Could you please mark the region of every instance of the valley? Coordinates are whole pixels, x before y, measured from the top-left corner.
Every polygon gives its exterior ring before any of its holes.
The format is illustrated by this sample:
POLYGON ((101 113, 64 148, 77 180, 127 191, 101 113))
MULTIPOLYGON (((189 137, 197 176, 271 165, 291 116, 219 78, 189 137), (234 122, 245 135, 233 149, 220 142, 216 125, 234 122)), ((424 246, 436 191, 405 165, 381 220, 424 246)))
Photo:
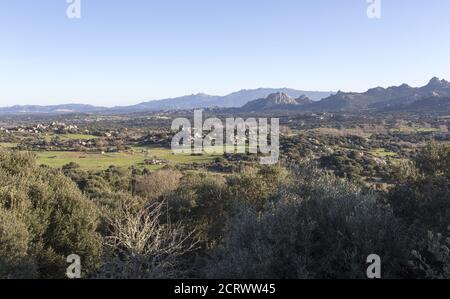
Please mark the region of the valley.
MULTIPOLYGON (((421 255, 436 256, 424 242, 431 231, 442 232, 448 227, 450 150, 450 109, 446 106, 448 81, 435 79, 423 88, 398 87, 373 89, 365 93, 337 93, 318 101, 288 90, 263 94, 239 107, 201 107, 201 114, 196 108, 151 110, 142 107, 137 110, 69 112, 65 110, 24 110, 0 114, 0 177, 4 183, 0 188, 0 202, 19 211, 18 216, 0 207, 0 222, 6 218, 25 239, 28 225, 35 232, 36 244, 45 244, 52 250, 44 252, 37 247, 29 247, 31 260, 19 258, 10 262, 13 277, 64 278, 64 252, 58 249, 67 247, 81 256, 86 268, 84 278, 152 278, 183 277, 196 278, 235 277, 311 278, 318 277, 366 277, 360 265, 374 249, 386 259, 385 273, 396 278, 425 277, 429 274, 420 268, 421 255), (233 129, 235 150, 227 153, 210 137, 214 127, 193 130, 190 125, 212 119, 225 131, 227 120, 267 119, 271 127, 279 122, 279 158, 276 164, 261 165, 262 154, 252 147, 250 130, 246 127, 239 136, 237 127, 233 129), (189 123, 187 143, 193 150, 196 140, 203 141, 203 153, 185 153, 172 149, 172 141, 183 131, 171 129, 176 119, 189 123), (61 231, 74 243, 65 244, 66 237, 46 237, 61 231), (33 268, 35 263, 41 267, 29 272, 21 271, 22 267, 33 268), (291 267, 292 256, 299 260, 300 266, 291 267), (257 266, 261 274, 246 274, 257 266), (348 261, 342 261, 341 256, 355 255, 348 261), (330 258, 336 265, 323 267, 330 258), (149 259, 154 265, 147 269, 149 259), (410 254, 418 248, 417 256, 410 254)), ((263 138, 272 145, 273 139, 266 134, 263 138)))

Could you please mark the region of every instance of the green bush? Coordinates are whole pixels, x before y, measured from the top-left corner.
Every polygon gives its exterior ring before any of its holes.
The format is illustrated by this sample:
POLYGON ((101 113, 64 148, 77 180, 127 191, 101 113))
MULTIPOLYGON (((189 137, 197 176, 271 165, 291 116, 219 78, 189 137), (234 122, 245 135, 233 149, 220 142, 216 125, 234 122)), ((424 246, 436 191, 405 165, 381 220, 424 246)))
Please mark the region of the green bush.
POLYGON ((11 278, 32 278, 36 277, 36 267, 32 258, 28 257, 29 249, 30 235, 24 222, 15 214, 0 207, 0 279, 11 278))
POLYGON ((170 208, 172 220, 181 221, 188 224, 191 229, 196 231, 200 240, 200 246, 205 249, 213 249, 222 239, 225 231, 227 219, 231 216, 233 204, 241 202, 250 204, 259 210, 262 210, 269 200, 276 192, 280 184, 287 181, 287 172, 283 168, 275 166, 265 167, 246 169, 240 173, 232 175, 224 179, 218 176, 208 176, 205 174, 195 174, 184 177, 176 191, 171 194, 168 198, 168 204, 170 208))
POLYGON ((241 201, 252 205, 261 211, 278 189, 278 187, 288 179, 288 174, 286 170, 279 166, 265 166, 257 168, 249 168, 245 169, 240 173, 228 177, 226 182, 230 193, 234 200, 235 201, 241 201))
POLYGON ((366 278, 366 259, 371 254, 378 254, 383 260, 383 278, 400 276, 403 267, 407 262, 408 251, 401 227, 394 218, 390 209, 379 205, 373 196, 364 194, 354 185, 310 167, 296 170, 295 181, 281 190, 272 207, 262 213, 257 212, 250 206, 239 206, 237 215, 230 220, 226 236, 217 256, 206 271, 208 277, 245 278, 366 278))
POLYGON ((169 208, 172 221, 185 223, 191 230, 195 230, 199 239, 199 246, 204 249, 208 249, 214 247, 222 238, 225 225, 231 205, 231 199, 223 179, 216 177, 207 177, 201 173, 184 177, 178 189, 167 197, 167 201, 169 208))
POLYGON ((23 223, 22 235, 15 237, 19 241, 26 244, 26 257, 35 261, 39 277, 46 278, 61 278, 65 276, 66 257, 71 254, 77 254, 81 256, 83 263, 83 269, 86 273, 95 267, 101 251, 101 244, 97 229, 97 210, 94 204, 85 198, 74 183, 57 170, 36 166, 33 156, 26 153, 14 153, 0 152, 0 179, 3 185, 0 189, 0 208, 17 218, 18 228, 23 223))
POLYGON ((412 226, 421 233, 425 240, 428 231, 441 232, 446 232, 450 224, 450 146, 431 143, 420 151, 415 159, 415 171, 412 171, 410 176, 405 178, 391 190, 388 196, 388 201, 394 208, 395 215, 402 219, 407 225, 412 226))

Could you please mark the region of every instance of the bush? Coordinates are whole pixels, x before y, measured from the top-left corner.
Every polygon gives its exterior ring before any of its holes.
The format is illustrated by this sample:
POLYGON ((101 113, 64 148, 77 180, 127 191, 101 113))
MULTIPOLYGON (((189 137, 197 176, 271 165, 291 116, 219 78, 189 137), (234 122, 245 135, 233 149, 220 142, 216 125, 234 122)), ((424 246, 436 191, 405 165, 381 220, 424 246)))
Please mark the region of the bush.
POLYGON ((148 200, 157 200, 161 196, 166 193, 175 190, 178 186, 183 175, 179 171, 167 170, 161 170, 150 174, 140 177, 137 181, 135 190, 136 194, 148 200))
POLYGON ((101 269, 95 276, 99 278, 130 279, 154 279, 182 277, 185 270, 183 260, 188 253, 193 250, 195 243, 191 242, 192 233, 187 233, 180 224, 160 223, 164 215, 165 203, 155 203, 146 208, 138 208, 128 201, 124 201, 119 213, 112 216, 108 222, 110 229, 109 233, 105 240, 105 246, 109 249, 101 269))
POLYGON ((396 216, 408 227, 410 237, 414 243, 413 258, 411 262, 414 277, 435 278, 449 278, 450 261, 448 252, 449 240, 442 237, 441 233, 446 232, 450 226, 450 145, 430 143, 417 154, 414 160, 413 171, 409 171, 410 175, 403 178, 388 194, 388 201, 392 206, 396 216))
POLYGON ((424 253, 414 250, 412 254, 415 258, 410 262, 412 267, 417 273, 416 277, 423 277, 427 279, 450 279, 450 237, 445 237, 441 234, 435 234, 431 232, 428 232, 426 249, 421 251, 424 253))
POLYGON ((233 175, 227 178, 227 185, 230 193, 234 200, 238 200, 252 205, 258 209, 263 209, 269 200, 274 194, 282 183, 286 183, 288 176, 286 170, 278 166, 265 166, 258 168, 250 168, 244 169, 241 173, 233 175))
POLYGON ((26 226, 22 220, 15 214, 0 207, 0 279, 11 278, 34 278, 36 275, 36 268, 33 259, 28 257, 29 249, 30 236, 26 226))
MULTIPOLYGON (((95 268, 97 260, 101 252, 101 245, 99 236, 96 231, 97 227, 97 208, 83 196, 75 184, 58 171, 43 167, 36 166, 32 155, 24 153, 12 153, 0 152, 0 176, 3 186, 0 190, 0 207, 9 215, 14 215, 15 220, 9 220, 9 225, 17 224, 19 234, 15 238, 23 244, 18 251, 27 258, 35 261, 39 278, 61 278, 65 276, 66 257, 71 254, 77 254, 81 256, 83 261, 83 270, 87 272, 95 268)), ((11 273, 18 272, 13 269, 11 273)))
POLYGON ((415 158, 415 162, 418 169, 420 169, 423 174, 428 176, 445 175, 449 178, 450 170, 450 145, 446 144, 439 144, 435 142, 430 142, 420 151, 415 158))
POLYGON ((181 221, 187 225, 190 230, 195 230, 199 239, 199 246, 204 249, 209 249, 215 246, 222 239, 226 221, 231 208, 231 198, 223 179, 216 177, 207 177, 202 174, 193 174, 195 175, 186 176, 182 181, 178 189, 167 197, 167 201, 170 213, 170 216, 173 221, 181 221))
POLYGON ((415 169, 410 176, 406 178, 391 190, 388 197, 388 201, 394 208, 395 215, 402 219, 405 223, 421 233, 424 239, 428 231, 441 232, 445 232, 450 225, 450 146, 430 143, 418 154, 415 160, 415 169))
POLYGON ((383 277, 398 277, 407 261, 408 252, 401 227, 394 218, 390 209, 379 205, 373 196, 362 194, 358 187, 335 177, 310 167, 295 170, 297 178, 293 184, 281 189, 271 208, 262 213, 258 213, 249 206, 240 206, 237 215, 230 220, 228 230, 221 248, 217 254, 217 258, 206 271, 208 277, 233 278, 345 278, 366 278, 366 258, 371 254, 379 254, 383 262, 383 277))

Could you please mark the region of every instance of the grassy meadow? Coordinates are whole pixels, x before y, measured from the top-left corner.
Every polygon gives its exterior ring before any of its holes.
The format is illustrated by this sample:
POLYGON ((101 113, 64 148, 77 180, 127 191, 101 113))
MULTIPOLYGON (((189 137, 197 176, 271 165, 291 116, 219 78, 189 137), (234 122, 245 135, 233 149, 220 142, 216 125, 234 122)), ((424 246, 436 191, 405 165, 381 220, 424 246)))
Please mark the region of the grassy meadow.
POLYGON ((82 152, 44 151, 36 152, 38 163, 43 165, 47 165, 54 168, 59 168, 71 162, 77 163, 82 169, 89 170, 103 170, 112 165, 127 168, 132 166, 141 167, 147 167, 154 170, 164 167, 166 165, 145 165, 145 160, 154 158, 168 161, 168 165, 202 163, 209 162, 219 155, 209 155, 195 156, 188 154, 173 154, 171 149, 156 147, 133 147, 130 151, 114 153, 88 153, 82 152))

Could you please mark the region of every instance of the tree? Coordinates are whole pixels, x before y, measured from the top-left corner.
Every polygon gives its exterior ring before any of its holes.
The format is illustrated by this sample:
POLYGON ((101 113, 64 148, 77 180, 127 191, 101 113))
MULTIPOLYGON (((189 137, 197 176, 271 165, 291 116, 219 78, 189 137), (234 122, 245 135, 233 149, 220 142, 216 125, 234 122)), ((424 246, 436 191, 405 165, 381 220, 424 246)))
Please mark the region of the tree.
POLYGON ((450 146, 447 144, 439 144, 435 142, 429 142, 423 149, 419 151, 414 160, 417 167, 424 175, 429 176, 433 176, 446 175, 449 179, 450 169, 450 146))
MULTIPOLYGON (((3 225, 17 225, 17 236, 12 237, 23 243, 20 252, 25 254, 24 258, 35 262, 38 276, 42 278, 61 278, 65 276, 66 257, 71 254, 77 254, 81 256, 84 262, 83 269, 86 273, 94 269, 101 252, 101 246, 100 239, 97 233, 98 218, 96 206, 82 194, 74 183, 59 171, 44 167, 36 166, 33 154, 13 152, 15 153, 0 152, 0 179, 2 183, 0 190, 0 207, 9 218, 3 225), (10 217, 15 217, 14 222, 10 217)), ((12 268, 11 273, 16 272, 12 268)))

